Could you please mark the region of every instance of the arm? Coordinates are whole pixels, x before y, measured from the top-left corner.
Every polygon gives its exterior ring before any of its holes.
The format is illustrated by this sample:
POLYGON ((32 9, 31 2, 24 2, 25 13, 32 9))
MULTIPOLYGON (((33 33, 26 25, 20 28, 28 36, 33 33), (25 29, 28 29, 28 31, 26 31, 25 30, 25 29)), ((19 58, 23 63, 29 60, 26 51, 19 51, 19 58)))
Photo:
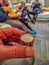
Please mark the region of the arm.
POLYGON ((9 7, 8 9, 9 13, 14 12, 12 8, 9 7))
POLYGON ((18 10, 21 12, 23 11, 24 7, 21 8, 23 9, 18 10))
POLYGON ((31 7, 33 8, 35 6, 35 2, 34 4, 33 2, 31 7))
POLYGON ((4 12, 8 12, 9 13, 14 12, 13 9, 7 6, 2 6, 2 10, 3 8, 4 12))
POLYGON ((30 9, 26 6, 25 5, 26 11, 30 11, 30 9))
POLYGON ((40 4, 39 8, 40 7, 41 10, 42 6, 40 2, 39 6, 40 4))
POLYGON ((17 12, 22 12, 25 7, 24 5, 23 7, 19 7, 19 9, 17 9, 17 12))

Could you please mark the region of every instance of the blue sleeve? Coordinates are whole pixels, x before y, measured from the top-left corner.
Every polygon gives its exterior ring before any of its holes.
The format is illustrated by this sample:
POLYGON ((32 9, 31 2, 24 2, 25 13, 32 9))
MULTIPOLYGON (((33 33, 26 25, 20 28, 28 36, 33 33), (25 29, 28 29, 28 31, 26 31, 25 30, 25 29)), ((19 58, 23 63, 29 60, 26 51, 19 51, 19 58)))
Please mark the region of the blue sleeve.
POLYGON ((8 12, 5 12, 2 8, 2 12, 8 14, 8 12))
POLYGON ((4 14, 6 12, 2 9, 1 9, 4 14))

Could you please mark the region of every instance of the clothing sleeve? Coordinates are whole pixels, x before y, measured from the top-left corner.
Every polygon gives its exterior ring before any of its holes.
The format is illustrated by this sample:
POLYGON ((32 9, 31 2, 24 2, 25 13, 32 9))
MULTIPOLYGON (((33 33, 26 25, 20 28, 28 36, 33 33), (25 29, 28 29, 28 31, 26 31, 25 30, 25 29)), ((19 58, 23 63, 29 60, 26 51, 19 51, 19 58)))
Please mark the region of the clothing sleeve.
MULTIPOLYGON (((13 34, 12 32, 13 35, 8 38, 8 42, 14 42, 21 44, 21 39, 20 38, 23 33, 24 35, 24 31, 20 30, 16 28, 12 28, 13 34)), ((8 33, 9 33, 9 32, 8 31, 8 33)), ((9 44, 10 44, 11 43, 9 43, 9 44)))
POLYGON ((13 33, 16 37, 20 37, 21 35, 25 33, 25 32, 19 29, 15 28, 13 28, 13 33))

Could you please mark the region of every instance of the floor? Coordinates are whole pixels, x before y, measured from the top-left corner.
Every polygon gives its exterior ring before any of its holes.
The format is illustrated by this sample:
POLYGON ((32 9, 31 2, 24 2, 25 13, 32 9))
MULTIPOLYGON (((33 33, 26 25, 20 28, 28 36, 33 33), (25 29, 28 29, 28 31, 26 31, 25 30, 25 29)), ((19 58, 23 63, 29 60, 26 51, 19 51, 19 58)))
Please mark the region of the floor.
MULTIPOLYGON (((37 65, 41 62, 47 60, 49 60, 49 23, 47 22, 37 22, 35 25, 30 23, 30 24, 34 30, 35 29, 37 32, 37 34, 35 38, 34 46, 35 52, 35 64, 33 65, 37 65)), ((32 65, 31 62, 32 61, 28 58, 26 59, 17 59, 7 60, 5 63, 5 61, 0 63, 0 65, 32 65)))
POLYGON ((41 62, 47 60, 49 60, 49 23, 35 23, 37 24, 32 26, 36 31, 37 29, 37 34, 35 40, 34 46, 35 50, 35 58, 36 62, 35 60, 35 65, 37 65, 41 62))

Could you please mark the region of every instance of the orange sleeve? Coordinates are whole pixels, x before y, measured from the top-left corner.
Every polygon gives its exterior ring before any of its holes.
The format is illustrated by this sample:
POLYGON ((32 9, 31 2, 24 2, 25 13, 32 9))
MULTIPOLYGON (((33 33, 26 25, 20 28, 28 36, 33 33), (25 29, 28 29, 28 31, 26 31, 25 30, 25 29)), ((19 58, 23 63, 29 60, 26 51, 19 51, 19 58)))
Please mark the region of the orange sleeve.
POLYGON ((7 59, 18 58, 22 58, 33 57, 34 55, 34 49, 32 47, 26 46, 6 46, 0 45, 0 61, 6 60, 7 59))
POLYGON ((1 29, 4 34, 9 37, 11 37, 14 33, 14 36, 19 37, 25 32, 21 30, 16 28, 3 28, 1 29))
POLYGON ((14 12, 10 12, 9 14, 8 12, 8 16, 13 19, 16 18, 18 18, 20 15, 14 12))
POLYGON ((1 30, 4 34, 5 35, 7 36, 5 37, 11 37, 13 35, 13 31, 12 28, 1 28, 1 30))
POLYGON ((21 30, 16 28, 13 28, 13 32, 16 37, 20 37, 23 33, 24 35, 24 31, 21 30))
POLYGON ((12 10, 13 9, 7 6, 2 6, 2 7, 5 12, 9 11, 9 13, 15 12, 12 10))
POLYGON ((6 39, 6 35, 2 32, 2 28, 0 28, 0 38, 1 40, 6 39))
POLYGON ((21 44, 21 40, 20 39, 21 35, 25 32, 21 30, 16 28, 2 28, 3 33, 5 34, 8 39, 6 40, 9 42, 16 42, 20 44, 21 44))
POLYGON ((21 44, 21 39, 20 38, 23 33, 24 35, 24 31, 21 30, 16 28, 13 28, 13 33, 15 37, 15 40, 14 41, 20 44, 21 44))

